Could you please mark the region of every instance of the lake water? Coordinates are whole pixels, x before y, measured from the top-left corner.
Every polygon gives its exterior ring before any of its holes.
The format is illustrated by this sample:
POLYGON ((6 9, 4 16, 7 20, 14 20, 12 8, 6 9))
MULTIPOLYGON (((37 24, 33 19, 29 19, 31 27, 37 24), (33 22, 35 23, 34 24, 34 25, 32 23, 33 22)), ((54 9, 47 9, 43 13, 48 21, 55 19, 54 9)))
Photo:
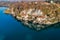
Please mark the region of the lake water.
POLYGON ((60 40, 60 28, 50 28, 43 30, 42 30, 38 32, 32 30, 23 25, 21 22, 19 22, 14 18, 10 15, 4 13, 4 10, 8 8, 4 7, 0 7, 0 40, 60 40))

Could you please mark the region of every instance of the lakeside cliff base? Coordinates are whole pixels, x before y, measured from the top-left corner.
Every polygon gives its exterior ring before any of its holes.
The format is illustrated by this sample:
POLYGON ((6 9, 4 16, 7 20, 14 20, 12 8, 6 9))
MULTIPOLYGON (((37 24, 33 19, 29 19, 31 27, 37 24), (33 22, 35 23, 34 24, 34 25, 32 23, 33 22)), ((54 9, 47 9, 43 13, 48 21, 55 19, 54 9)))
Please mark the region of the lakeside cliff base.
POLYGON ((20 22, 26 27, 31 29, 35 31, 39 31, 49 28, 53 27, 56 28, 60 28, 60 22, 59 22, 52 24, 44 24, 34 23, 31 21, 30 21, 18 20, 15 16, 15 19, 19 22, 20 22))
POLYGON ((5 12, 5 13, 10 14, 18 20, 22 22, 23 24, 32 29, 37 30, 37 31, 45 28, 50 27, 50 25, 56 24, 56 23, 60 22, 60 4, 58 3, 59 4, 55 3, 39 2, 19 2, 21 3, 17 3, 10 5, 10 6, 5 12))

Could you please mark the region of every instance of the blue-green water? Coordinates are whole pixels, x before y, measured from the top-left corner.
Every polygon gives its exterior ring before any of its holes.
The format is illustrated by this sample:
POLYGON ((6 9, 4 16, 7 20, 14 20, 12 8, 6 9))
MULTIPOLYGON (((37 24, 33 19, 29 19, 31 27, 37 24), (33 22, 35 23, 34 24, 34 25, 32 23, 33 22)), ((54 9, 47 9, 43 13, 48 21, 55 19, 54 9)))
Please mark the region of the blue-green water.
POLYGON ((4 11, 4 10, 8 8, 4 7, 0 7, 0 40, 60 40, 60 28, 50 28, 37 32, 34 31, 26 27, 20 22, 19 22, 10 15, 5 14, 4 11))

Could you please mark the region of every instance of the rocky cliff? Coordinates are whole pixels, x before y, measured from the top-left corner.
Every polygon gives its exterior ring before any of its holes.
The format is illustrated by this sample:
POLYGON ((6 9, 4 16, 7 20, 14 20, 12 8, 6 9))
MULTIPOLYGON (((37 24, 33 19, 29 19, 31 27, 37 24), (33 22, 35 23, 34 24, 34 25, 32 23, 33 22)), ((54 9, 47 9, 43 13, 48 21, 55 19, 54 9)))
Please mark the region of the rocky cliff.
POLYGON ((52 3, 43 2, 39 2, 33 1, 35 2, 21 2, 13 4, 9 6, 9 10, 4 11, 9 14, 9 13, 18 20, 21 21, 25 26, 26 24, 28 28, 29 26, 29 28, 37 30, 37 31, 45 28, 50 26, 51 25, 55 24, 59 22, 60 22, 60 4, 52 3))

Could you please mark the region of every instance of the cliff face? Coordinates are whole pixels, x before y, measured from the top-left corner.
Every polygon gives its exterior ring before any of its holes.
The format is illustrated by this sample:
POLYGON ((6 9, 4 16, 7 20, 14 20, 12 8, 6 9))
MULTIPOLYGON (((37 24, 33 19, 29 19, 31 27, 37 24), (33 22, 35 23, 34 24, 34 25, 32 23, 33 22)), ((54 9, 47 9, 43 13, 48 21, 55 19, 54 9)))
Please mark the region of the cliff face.
POLYGON ((39 30, 43 28, 48 27, 50 25, 60 22, 60 4, 53 3, 41 2, 19 2, 21 3, 17 3, 13 4, 9 7, 11 12, 10 14, 12 14, 16 19, 21 21, 22 23, 26 25, 30 28, 32 29, 39 30))

